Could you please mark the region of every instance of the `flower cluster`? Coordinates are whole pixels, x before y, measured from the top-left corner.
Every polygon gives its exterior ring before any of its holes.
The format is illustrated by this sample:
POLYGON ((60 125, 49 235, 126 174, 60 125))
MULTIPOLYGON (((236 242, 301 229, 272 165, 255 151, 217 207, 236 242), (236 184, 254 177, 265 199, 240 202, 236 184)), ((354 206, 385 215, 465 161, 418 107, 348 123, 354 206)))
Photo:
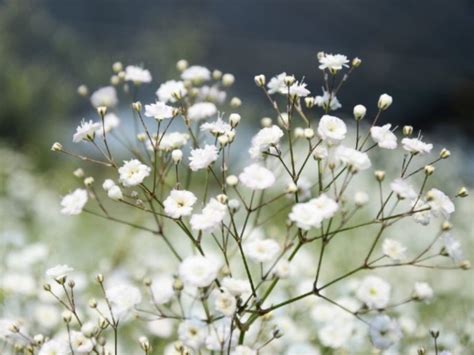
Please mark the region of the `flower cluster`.
MULTIPOLYGON (((75 283, 69 266, 61 265, 48 269, 45 290, 65 308, 63 316, 67 332, 39 341, 29 338, 27 331, 17 324, 11 333, 42 353, 61 352, 64 347, 78 353, 99 352, 106 348, 118 352, 120 327, 130 321, 131 315, 160 324, 179 338, 165 350, 171 353, 217 352, 226 354, 289 353, 319 353, 318 348, 354 349, 367 338, 376 349, 396 348, 407 328, 395 312, 408 303, 432 301, 434 294, 432 287, 423 280, 414 280, 412 288, 401 300, 390 282, 378 270, 407 267, 418 269, 467 269, 471 266, 465 258, 459 241, 453 236, 449 220, 455 209, 453 196, 431 186, 436 164, 450 156, 446 149, 427 162, 422 159, 430 156, 434 145, 423 142, 421 135, 413 137, 413 128, 405 126, 399 145, 396 128, 387 123, 379 125, 394 100, 387 94, 382 94, 373 106, 373 118, 367 127, 363 122, 371 110, 362 105, 354 107, 352 117, 330 113, 342 107, 337 97, 339 90, 361 63, 357 57, 350 61, 345 55, 320 53, 318 67, 323 75, 323 95, 312 97, 308 85, 291 74, 281 73, 267 81, 265 75, 256 75, 255 82, 274 110, 275 119, 263 118, 261 129, 250 139, 248 149, 233 149, 238 127, 242 120, 239 110, 242 101, 235 96, 228 101, 226 89, 235 81, 234 75, 179 61, 177 65, 181 77, 159 84, 154 102, 144 105, 132 95, 131 114, 135 129, 133 140, 128 144, 115 134, 121 120, 113 110, 118 104, 118 88, 126 94, 136 93, 138 87, 153 81, 150 72, 139 67, 114 64, 113 85, 95 91, 89 99, 97 112, 97 120, 83 121, 72 138, 74 143, 92 146, 98 154, 86 156, 67 150, 58 142, 52 149, 104 168, 109 176, 98 190, 94 178, 82 175, 84 186, 63 197, 61 213, 75 216, 83 211, 156 236, 163 241, 174 261, 166 272, 143 278, 142 290, 131 282, 110 283, 100 274, 96 277, 102 299, 89 301, 89 307, 99 322, 93 324, 83 319, 93 317, 78 311, 75 301, 75 283), (420 236, 420 246, 411 249, 390 232, 405 223, 442 226, 420 236), (312 320, 313 335, 295 330, 295 307, 305 307, 312 320), (352 266, 334 276, 327 266, 334 252, 352 260, 352 266), (380 170, 375 154, 395 154, 390 161, 400 158, 402 168, 392 171, 380 170), (119 162, 116 142, 127 146, 128 160, 119 162), (376 188, 369 194, 361 189, 362 178, 369 179, 376 188), (359 230, 366 235, 358 241, 347 238, 347 234, 359 230), (114 340, 110 344, 103 340, 109 330, 114 340), (115 207, 120 207, 127 213, 118 214, 115 207), (131 219, 134 211, 143 219, 131 219), (355 125, 355 137, 351 136, 351 125, 355 125), (238 162, 248 159, 242 169, 238 162), (364 249, 359 253, 352 252, 356 247, 364 249)), ((138 343, 145 354, 151 353, 151 343, 141 336, 138 343)), ((157 251, 156 260, 162 257, 163 251, 157 251)), ((457 196, 462 197, 468 193, 463 189, 457 196)))

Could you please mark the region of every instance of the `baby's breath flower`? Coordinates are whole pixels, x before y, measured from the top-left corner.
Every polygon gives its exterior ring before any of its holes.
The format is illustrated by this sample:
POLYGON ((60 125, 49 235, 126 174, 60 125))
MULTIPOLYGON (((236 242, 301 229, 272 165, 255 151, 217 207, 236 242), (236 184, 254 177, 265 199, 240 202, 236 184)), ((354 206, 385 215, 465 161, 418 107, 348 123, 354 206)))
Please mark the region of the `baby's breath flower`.
POLYGON ((218 262, 209 258, 201 256, 190 256, 183 260, 183 261, 179 266, 179 275, 185 286, 202 287, 207 287, 216 279, 220 266, 218 262))
POLYGON ((273 185, 275 181, 275 176, 271 171, 264 167, 257 164, 253 164, 244 168, 243 172, 239 175, 239 179, 242 184, 249 188, 253 190, 262 190, 267 188, 273 185))
POLYGON ((368 308, 373 309, 382 309, 387 306, 390 298, 391 285, 379 277, 375 276, 367 276, 362 282, 359 287, 356 293, 357 298, 365 304, 368 308))
POLYGON ((151 168, 143 164, 137 159, 133 159, 128 161, 124 161, 124 164, 118 169, 120 182, 127 187, 135 186, 141 184, 146 177, 151 173, 151 168))
POLYGON ((213 116, 217 114, 217 109, 215 104, 210 102, 199 102, 189 107, 187 117, 192 121, 199 121, 213 116))
POLYGON ((148 83, 152 81, 152 77, 149 71, 138 66, 134 66, 130 65, 125 68, 125 80, 127 81, 131 81, 135 84, 138 85, 144 83, 148 83))
POLYGON ((375 126, 371 127, 370 132, 372 138, 377 144, 380 148, 391 149, 395 149, 397 146, 397 139, 395 135, 391 130, 391 124, 387 124, 383 126, 375 126))
POLYGON ((176 102, 178 98, 182 98, 187 95, 187 90, 185 87, 183 82, 181 81, 170 80, 162 84, 157 91, 156 94, 160 102, 166 103, 171 101, 172 103, 176 102))
POLYGON ((347 132, 347 128, 344 122, 340 119, 334 116, 324 115, 320 120, 318 127, 318 133, 321 138, 322 139, 330 144, 337 144, 342 141, 345 137, 347 132))
POLYGON ((319 69, 323 70, 328 69, 331 73, 335 74, 336 73, 344 67, 348 67, 350 66, 346 63, 349 63, 349 61, 345 55, 338 54, 332 55, 334 54, 326 54, 319 57, 319 69))
POLYGON ((378 104, 378 108, 381 110, 386 110, 392 104, 393 100, 391 96, 387 94, 383 94, 379 97, 378 104))
POLYGON ((434 145, 425 143, 420 140, 416 138, 403 138, 401 142, 402 142, 403 149, 413 154, 423 154, 430 153, 434 145))
POLYGON ((88 121, 82 120, 81 124, 76 128, 76 132, 73 136, 73 142, 76 143, 80 142, 84 140, 93 140, 95 136, 97 130, 101 129, 101 124, 99 123, 94 122, 91 120, 88 121))
POLYGON ((97 108, 101 106, 109 107, 113 107, 117 105, 118 101, 117 94, 115 88, 112 86, 106 86, 108 87, 103 87, 97 90, 91 95, 90 100, 93 106, 97 108))
POLYGON ((204 148, 199 148, 191 150, 189 161, 190 161, 189 166, 192 171, 196 171, 207 168, 218 158, 218 149, 213 145, 205 145, 204 148))
POLYGON ((180 218, 184 216, 189 216, 192 212, 192 207, 197 200, 196 196, 192 192, 184 190, 177 190, 175 189, 170 192, 170 194, 163 202, 165 213, 169 216, 173 218, 180 218))
POLYGON ((61 201, 61 213, 67 215, 77 215, 81 213, 84 207, 88 200, 88 194, 86 190, 82 189, 76 189, 71 193, 65 196, 61 201))
POLYGON ((164 119, 172 118, 174 116, 173 107, 169 106, 162 102, 156 102, 156 103, 145 105, 145 116, 154 118, 159 121, 163 120, 164 119))
POLYGON ((274 259, 280 251, 280 247, 278 243, 271 239, 257 239, 247 242, 244 246, 244 250, 246 254, 249 259, 255 262, 261 263, 268 262, 274 259))

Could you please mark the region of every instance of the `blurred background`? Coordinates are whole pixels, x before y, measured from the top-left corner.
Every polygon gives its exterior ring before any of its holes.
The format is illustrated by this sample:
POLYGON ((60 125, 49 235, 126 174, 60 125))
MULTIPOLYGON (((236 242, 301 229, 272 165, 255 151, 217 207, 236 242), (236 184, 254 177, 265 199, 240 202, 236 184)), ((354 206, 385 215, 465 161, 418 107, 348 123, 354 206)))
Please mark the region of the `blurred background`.
MULTIPOLYGON (((363 65, 351 79, 350 88, 342 91, 339 98, 348 113, 354 104, 374 105, 380 93, 389 92, 396 100, 386 119, 399 124, 411 124, 433 137, 473 150, 470 138, 474 132, 474 51, 471 46, 474 29, 474 3, 469 0, 451 0, 448 7, 443 0, 405 2, 364 0, 350 2, 337 0, 248 0, 230 1, 208 0, 111 0, 89 1, 75 0, 61 1, 5 0, 0 2, 0 63, 3 69, 0 73, 0 138, 3 142, 34 155, 36 161, 46 167, 52 163, 47 148, 83 116, 90 113, 90 104, 76 94, 76 87, 84 82, 92 89, 109 82, 110 64, 117 60, 127 63, 142 64, 153 72, 154 82, 143 95, 151 100, 159 83, 170 78, 175 72, 174 63, 180 58, 233 73, 238 78, 233 92, 243 99, 248 107, 266 104, 251 80, 255 74, 264 73, 268 76, 285 70, 305 79, 314 93, 318 93, 322 78, 316 67, 315 54, 321 50, 363 58, 363 65)), ((255 124, 266 111, 256 111, 255 124)))

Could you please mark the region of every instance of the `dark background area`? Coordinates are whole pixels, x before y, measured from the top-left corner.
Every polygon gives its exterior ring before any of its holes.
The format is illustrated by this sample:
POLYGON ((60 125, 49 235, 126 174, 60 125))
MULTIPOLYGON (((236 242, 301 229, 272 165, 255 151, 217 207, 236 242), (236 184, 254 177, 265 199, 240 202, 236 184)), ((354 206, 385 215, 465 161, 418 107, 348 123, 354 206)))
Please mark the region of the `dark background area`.
POLYGON ((154 73, 153 85, 149 86, 150 99, 160 82, 173 76, 175 61, 180 58, 236 74, 237 82, 233 92, 251 104, 258 105, 264 103, 253 83, 253 75, 261 73, 271 76, 285 70, 305 79, 315 95, 323 79, 317 68, 316 53, 321 50, 363 58, 363 64, 340 95, 344 110, 349 112, 354 104, 375 105, 379 95, 385 91, 395 97, 389 120, 399 124, 409 124, 445 139, 468 143, 474 131, 474 0, 388 1, 362 0, 353 1, 331 0, 241 0, 237 1, 159 0, 42 0, 4 0, 0 8, 0 64, 4 69, 0 82, 3 93, 0 99, 0 133, 2 138, 18 146, 27 147, 40 136, 49 136, 87 110, 88 106, 75 95, 75 88, 85 81, 92 89, 109 81, 111 63, 118 60, 128 63, 142 63, 154 73))

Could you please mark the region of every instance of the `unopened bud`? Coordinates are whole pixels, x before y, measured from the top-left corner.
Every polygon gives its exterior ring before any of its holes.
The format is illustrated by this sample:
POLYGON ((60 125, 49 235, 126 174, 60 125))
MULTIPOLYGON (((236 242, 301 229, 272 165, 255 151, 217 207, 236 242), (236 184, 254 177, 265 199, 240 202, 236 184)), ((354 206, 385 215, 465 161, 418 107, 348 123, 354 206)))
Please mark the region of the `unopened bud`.
POLYGON ((223 146, 227 145, 229 143, 229 139, 228 136, 224 135, 222 135, 217 138, 219 139, 217 139, 220 145, 223 146))
POLYGON ((230 199, 228 202, 228 206, 230 210, 235 211, 239 210, 240 206, 240 204, 239 200, 235 199, 230 199))
POLYGON ((181 162, 183 156, 183 152, 179 149, 176 149, 172 151, 171 155, 173 160, 175 164, 177 164, 181 162))
POLYGON ((20 330, 17 324, 13 323, 14 324, 11 324, 8 328, 9 331, 13 333, 19 333, 20 330))
POLYGON ((286 77, 285 75, 284 81, 283 79, 285 85, 288 86, 289 86, 293 85, 296 79, 295 78, 293 75, 287 75, 286 77))
POLYGON ((83 169, 79 168, 75 170, 74 169, 73 175, 78 178, 82 178, 84 177, 84 173, 83 169))
POLYGON ((212 72, 212 78, 215 80, 220 80, 222 77, 223 73, 219 70, 218 71, 217 69, 212 72))
POLYGON ((353 107, 353 114, 356 121, 362 120, 365 116, 367 111, 365 106, 360 104, 353 107))
POLYGON ((265 128, 266 127, 270 127, 272 124, 272 119, 268 117, 263 117, 261 120, 261 126, 265 128))
POLYGON ((188 65, 188 62, 186 60, 182 59, 180 60, 176 63, 176 67, 178 71, 182 72, 187 69, 188 65))
POLYGON ((43 289, 48 292, 52 291, 51 290, 51 285, 47 283, 46 282, 43 286, 43 289))
POLYGON ((311 128, 307 128, 304 130, 304 134, 305 138, 309 139, 313 138, 315 133, 313 129, 311 128))
POLYGON ((290 182, 287 187, 286 191, 288 192, 286 193, 296 193, 298 191, 298 187, 297 186, 294 182, 290 182))
POLYGON ((152 285, 152 281, 149 277, 145 277, 143 281, 143 283, 146 287, 150 287, 152 285))
POLYGON ((460 264, 461 269, 466 270, 472 269, 471 268, 471 264, 469 260, 463 260, 460 264))
POLYGON ((360 58, 356 57, 352 60, 352 66, 356 68, 358 68, 361 64, 362 62, 360 58))
POLYGON ((144 133, 141 133, 137 134, 137 140, 140 142, 145 142, 147 139, 147 135, 144 133))
POLYGON ((100 117, 101 116, 103 118, 107 112, 107 107, 105 106, 99 106, 98 108, 97 106, 97 111, 100 117))
POLYGON ((393 99, 390 95, 386 94, 382 94, 379 98, 378 103, 378 108, 381 110, 386 110, 392 104, 393 100, 393 99))
POLYGON ((68 287, 72 289, 73 288, 75 287, 75 281, 71 279, 71 280, 68 281, 68 287))
POLYGON ((403 131, 403 135, 406 136, 411 136, 413 132, 413 127, 409 125, 405 125, 402 130, 403 131))
POLYGON ((223 194, 218 194, 216 198, 218 202, 220 202, 222 204, 226 204, 228 200, 228 199, 227 195, 223 194))
POLYGON ((457 194, 456 193, 456 197, 460 197, 463 198, 468 196, 469 194, 469 193, 466 187, 461 187, 457 194))
POLYGON ((310 109, 313 107, 314 107, 315 103, 315 98, 313 97, 306 97, 304 101, 305 102, 305 106, 310 109))
POLYGON ((94 178, 92 177, 86 177, 84 180, 84 185, 87 186, 91 186, 93 184, 94 180, 94 178))
POLYGON ((57 152, 62 151, 63 149, 63 147, 61 143, 57 142, 56 142, 52 145, 51 149, 52 151, 57 152))
POLYGON ((36 334, 33 339, 34 339, 35 344, 39 345, 43 344, 45 339, 43 335, 41 334, 36 334))
POLYGON ((304 129, 301 127, 296 127, 294 130, 294 134, 295 138, 300 138, 304 137, 304 129))
POLYGON ((104 278, 103 274, 100 273, 96 275, 96 281, 100 284, 104 282, 104 278))
POLYGON ((183 282, 178 278, 177 277, 174 281, 173 285, 173 289, 177 292, 181 292, 183 290, 184 286, 183 282))
POLYGON ((139 339, 140 346, 147 354, 150 350, 151 348, 149 341, 145 336, 141 336, 139 339))
POLYGON ((255 84, 259 87, 264 87, 266 83, 266 79, 265 75, 261 74, 254 77, 255 84))
POLYGON ((63 322, 69 323, 71 322, 73 314, 70 311, 66 310, 62 312, 62 319, 65 321, 63 322))
POLYGON ((134 111, 139 112, 143 111, 142 110, 142 106, 141 102, 137 101, 137 102, 132 103, 132 107, 134 111))
POLYGON ((90 299, 88 303, 90 308, 94 309, 95 308, 97 307, 97 301, 93 298, 91 299, 90 299))
POLYGON ((426 165, 424 168, 425 175, 428 176, 432 175, 435 170, 435 167, 431 165, 426 165))
POLYGON ((441 227, 442 231, 447 231, 451 230, 453 226, 452 225, 450 222, 446 221, 444 222, 443 222, 441 227))
POLYGON ((439 157, 440 155, 440 158, 444 159, 448 158, 451 154, 450 151, 445 148, 443 148, 440 152, 439 157))
POLYGON ((278 339, 282 337, 283 336, 283 332, 278 328, 275 328, 273 331, 273 337, 276 339, 278 339))
POLYGON ((122 71, 123 70, 123 66, 121 62, 115 62, 114 64, 113 62, 112 68, 115 73, 118 73, 122 71))
POLYGON ((242 104, 242 103, 241 99, 237 97, 233 97, 230 102, 230 106, 233 108, 237 108, 241 106, 242 104))
POLYGON ((376 179, 380 182, 382 182, 384 180, 385 176, 385 171, 383 171, 377 170, 379 171, 375 171, 374 176, 375 174, 376 179))
POLYGON ((80 85, 77 89, 77 93, 81 96, 87 96, 88 94, 88 89, 86 85, 80 85))
POLYGON ((237 176, 233 175, 229 175, 226 179, 226 184, 230 186, 236 186, 238 184, 239 180, 237 176))
POLYGON ((241 118, 240 114, 236 113, 231 113, 229 117, 229 122, 234 129, 239 123, 241 119, 241 118))
POLYGON ((110 81, 111 85, 116 86, 120 84, 120 80, 121 81, 119 76, 117 75, 112 75, 110 79, 110 81))
POLYGON ((234 84, 235 80, 235 76, 233 74, 227 73, 223 75, 222 80, 222 84, 226 87, 228 87, 234 84))

